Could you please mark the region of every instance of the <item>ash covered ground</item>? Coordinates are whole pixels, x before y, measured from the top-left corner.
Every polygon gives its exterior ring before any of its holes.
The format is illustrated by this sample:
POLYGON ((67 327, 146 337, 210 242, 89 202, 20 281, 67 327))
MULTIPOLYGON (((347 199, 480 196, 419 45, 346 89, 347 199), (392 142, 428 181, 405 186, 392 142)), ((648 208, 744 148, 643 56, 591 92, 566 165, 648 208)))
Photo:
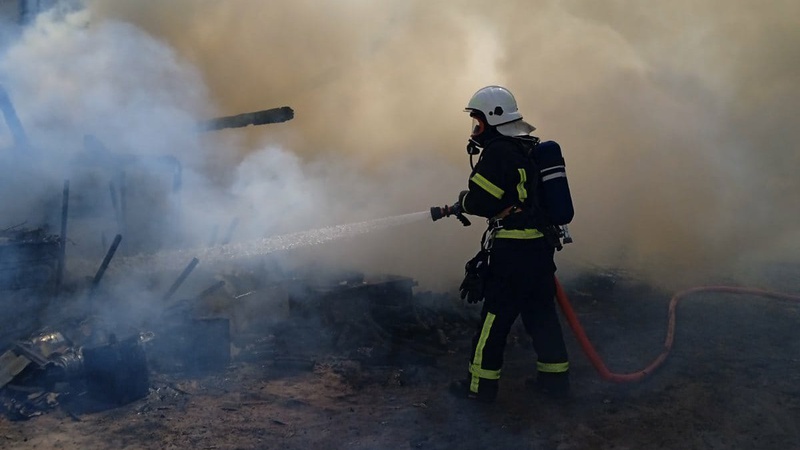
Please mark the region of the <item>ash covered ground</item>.
MULTIPOLYGON (((575 396, 568 402, 552 402, 525 391, 523 381, 533 371, 535 356, 519 326, 510 335, 499 400, 491 407, 464 402, 447 394, 448 381, 462 376, 478 309, 463 304, 453 292, 481 231, 451 224, 350 241, 334 255, 286 267, 270 259, 216 265, 192 250, 227 240, 239 218, 234 244, 344 223, 351 224, 452 202, 467 180, 465 100, 481 85, 507 84, 542 138, 558 140, 564 151, 576 209, 574 257, 601 267, 561 267, 562 281, 594 345, 615 373, 640 370, 662 351, 671 289, 655 286, 651 280, 683 285, 713 283, 798 292, 798 130, 798 67, 782 48, 798 48, 798 1, 782 0, 753 7, 746 2, 612 2, 495 2, 491 8, 470 1, 331 2, 323 7, 302 2, 197 1, 137 2, 97 1, 1 2, 0 15, 20 8, 18 20, 0 16, 0 105, 6 126, 0 126, 0 251, 0 308, 0 448, 331 448, 728 449, 797 448, 800 441, 798 304, 757 296, 706 293, 689 296, 678 307, 676 340, 666 364, 640 383, 615 385, 600 379, 567 329, 575 396), (117 235, 124 238, 105 275, 97 269, 117 235), (149 265, 141 254, 173 251, 165 268, 149 265), (61 213, 61 185, 71 182, 70 213, 61 213), (181 285, 174 284, 194 256, 201 260, 181 285), (224 132, 234 118, 236 127, 270 123, 283 125, 224 132), (250 120, 260 108, 270 108, 271 120, 250 120), (753 276, 709 275, 740 268, 753 276)), ((267 243, 284 252, 295 244, 280 240, 267 243)))
MULTIPOLYGON (((454 294, 419 291, 412 279, 400 276, 366 277, 358 272, 325 271, 314 265, 270 277, 264 265, 211 273, 201 270, 191 276, 206 283, 224 279, 225 287, 201 299, 166 301, 165 310, 193 317, 224 317, 230 321, 229 335, 230 359, 224 364, 202 367, 185 364, 187 360, 155 337, 143 345, 148 356, 149 387, 142 397, 120 404, 111 403, 72 386, 52 395, 52 403, 24 420, 0 417, 0 448, 121 448, 130 449, 197 448, 220 449, 269 448, 412 448, 629 449, 652 448, 723 449, 794 448, 800 439, 800 343, 795 339, 800 312, 800 304, 752 296, 708 293, 688 296, 679 304, 675 345, 665 365, 642 382, 615 385, 599 378, 564 322, 572 369, 573 395, 569 401, 548 400, 524 389, 524 379, 532 374, 536 358, 519 323, 509 337, 500 395, 496 404, 484 405, 454 398, 446 391, 449 381, 462 375, 478 309, 461 303, 454 294)), ((612 371, 622 373, 640 370, 660 352, 664 340, 667 303, 673 293, 653 288, 630 274, 598 269, 562 275, 564 286, 589 337, 612 371)), ((122 319, 83 321, 83 328, 68 329, 83 306, 78 300, 44 307, 39 313, 71 336, 92 334, 86 329, 122 331, 172 330, 167 340, 181 337, 174 327, 122 319)), ((769 282, 784 291, 797 291, 796 265, 769 266, 769 282)), ((4 316, 4 339, 9 340, 9 316, 4 316)), ((192 350, 195 358, 208 348, 192 350)), ((20 306, 4 304, 6 312, 20 306)))

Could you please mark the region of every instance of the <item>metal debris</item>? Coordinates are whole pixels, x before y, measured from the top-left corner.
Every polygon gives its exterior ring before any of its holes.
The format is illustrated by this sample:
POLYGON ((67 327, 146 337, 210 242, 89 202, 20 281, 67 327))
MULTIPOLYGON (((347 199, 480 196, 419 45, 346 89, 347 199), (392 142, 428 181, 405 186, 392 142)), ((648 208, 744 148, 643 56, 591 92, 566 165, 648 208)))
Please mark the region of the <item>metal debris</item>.
POLYGON ((59 332, 43 332, 25 341, 18 342, 0 358, 0 372, 3 382, 0 386, 0 405, 10 419, 15 420, 29 419, 57 406, 65 394, 68 399, 84 392, 94 399, 115 405, 124 404, 147 395, 149 388, 149 373, 146 360, 139 336, 134 336, 118 342, 112 333, 110 343, 93 347, 75 347, 59 332))

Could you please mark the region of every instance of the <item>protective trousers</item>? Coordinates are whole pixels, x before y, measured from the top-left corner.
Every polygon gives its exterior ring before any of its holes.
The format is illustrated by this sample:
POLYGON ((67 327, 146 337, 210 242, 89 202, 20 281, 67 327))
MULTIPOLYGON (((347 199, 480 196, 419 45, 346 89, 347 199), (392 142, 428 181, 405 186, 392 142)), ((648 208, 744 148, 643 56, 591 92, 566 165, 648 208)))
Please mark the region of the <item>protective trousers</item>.
POLYGON ((488 276, 480 325, 473 340, 473 348, 469 369, 470 391, 492 397, 496 395, 507 337, 516 318, 521 315, 526 332, 530 335, 537 358, 538 382, 561 384, 568 383, 568 357, 555 304, 555 291, 553 249, 542 238, 533 240, 497 239, 491 251, 488 276))

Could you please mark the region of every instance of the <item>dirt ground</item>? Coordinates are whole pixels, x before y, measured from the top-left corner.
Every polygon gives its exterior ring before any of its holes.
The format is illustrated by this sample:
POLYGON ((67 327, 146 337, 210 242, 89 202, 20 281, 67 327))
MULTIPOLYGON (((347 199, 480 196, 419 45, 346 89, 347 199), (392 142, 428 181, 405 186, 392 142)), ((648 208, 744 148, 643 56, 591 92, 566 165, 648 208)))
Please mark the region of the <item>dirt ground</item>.
MULTIPOLYGON (((0 449, 274 449, 342 448, 347 449, 412 449, 491 448, 516 449, 800 449, 800 340, 796 339, 800 323, 800 304, 757 297, 698 293, 679 304, 675 345, 664 367, 643 381, 631 384, 612 384, 600 379, 564 323, 571 360, 573 395, 568 401, 552 401, 525 390, 524 382, 535 366, 535 356, 520 326, 515 326, 509 339, 499 398, 495 404, 485 405, 451 397, 447 391, 448 382, 464 374, 470 337, 469 317, 445 329, 447 352, 424 358, 400 358, 372 364, 341 354, 314 353, 305 364, 276 364, 274 360, 235 357, 227 370, 201 375, 152 373, 150 395, 124 406, 77 414, 64 405, 25 422, 0 418, 0 449)), ((563 282, 589 337, 612 371, 621 373, 640 370, 660 352, 664 340, 668 294, 628 279, 592 274, 563 282)), ((800 284, 787 272, 780 287, 797 290, 800 284)), ((310 339, 325 337, 303 329, 310 339)), ((457 315, 442 316, 458 322, 457 315)))

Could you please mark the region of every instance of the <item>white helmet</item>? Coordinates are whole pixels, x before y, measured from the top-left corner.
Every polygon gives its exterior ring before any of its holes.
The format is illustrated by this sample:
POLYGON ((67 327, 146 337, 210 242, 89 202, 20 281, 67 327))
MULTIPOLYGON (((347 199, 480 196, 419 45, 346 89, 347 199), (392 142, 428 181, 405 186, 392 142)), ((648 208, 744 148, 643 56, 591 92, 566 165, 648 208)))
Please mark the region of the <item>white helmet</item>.
POLYGON ((512 93, 507 89, 500 86, 493 85, 479 89, 471 98, 465 110, 470 112, 475 111, 481 112, 485 118, 488 125, 497 127, 498 131, 502 134, 512 136, 527 134, 535 130, 535 127, 521 120, 523 116, 519 113, 516 101, 512 93), (520 122, 516 123, 511 124, 511 122, 520 122))

